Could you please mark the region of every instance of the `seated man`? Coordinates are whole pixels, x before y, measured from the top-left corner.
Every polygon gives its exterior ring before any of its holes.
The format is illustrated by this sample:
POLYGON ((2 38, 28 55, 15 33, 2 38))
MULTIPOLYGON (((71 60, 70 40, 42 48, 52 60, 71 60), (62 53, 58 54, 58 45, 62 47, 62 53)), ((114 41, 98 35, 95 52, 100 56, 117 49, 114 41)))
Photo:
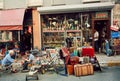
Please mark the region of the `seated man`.
POLYGON ((20 50, 19 46, 16 44, 15 44, 14 48, 13 51, 14 49, 14 54, 13 59, 14 59, 19 56, 20 50))
POLYGON ((8 54, 3 58, 2 63, 2 67, 12 66, 10 65, 14 62, 15 62, 17 61, 13 59, 12 56, 14 55, 14 51, 12 50, 10 50, 8 54))
POLYGON ((30 63, 31 65, 34 59, 34 55, 33 55, 29 53, 31 52, 27 51, 26 50, 25 55, 23 58, 23 70, 28 70, 28 66, 30 63))

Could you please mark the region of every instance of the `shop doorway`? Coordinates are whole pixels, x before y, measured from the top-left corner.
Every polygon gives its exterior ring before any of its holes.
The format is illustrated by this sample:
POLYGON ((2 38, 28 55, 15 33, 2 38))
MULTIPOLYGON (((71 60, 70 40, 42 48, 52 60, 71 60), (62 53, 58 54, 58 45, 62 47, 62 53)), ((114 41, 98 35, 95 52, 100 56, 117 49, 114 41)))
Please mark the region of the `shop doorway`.
POLYGON ((98 45, 101 50, 104 48, 105 40, 105 39, 109 39, 110 35, 109 22, 109 20, 95 20, 94 23, 94 29, 96 29, 97 30, 99 34, 98 45))
POLYGON ((23 26, 23 30, 21 32, 21 42, 20 49, 21 47, 21 52, 25 52, 27 50, 31 50, 33 47, 33 25, 32 21, 33 23, 32 18, 32 9, 26 9, 24 17, 23 26))

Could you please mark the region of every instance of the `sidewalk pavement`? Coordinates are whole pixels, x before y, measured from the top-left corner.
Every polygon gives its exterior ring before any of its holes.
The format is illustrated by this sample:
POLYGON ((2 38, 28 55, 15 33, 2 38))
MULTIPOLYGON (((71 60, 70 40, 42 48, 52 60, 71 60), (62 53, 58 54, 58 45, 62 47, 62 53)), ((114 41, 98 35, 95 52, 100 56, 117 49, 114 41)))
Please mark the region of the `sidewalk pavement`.
POLYGON ((105 54, 101 53, 99 54, 95 54, 95 55, 97 58, 101 67, 104 66, 110 66, 108 67, 115 66, 120 66, 120 55, 108 56, 105 54))

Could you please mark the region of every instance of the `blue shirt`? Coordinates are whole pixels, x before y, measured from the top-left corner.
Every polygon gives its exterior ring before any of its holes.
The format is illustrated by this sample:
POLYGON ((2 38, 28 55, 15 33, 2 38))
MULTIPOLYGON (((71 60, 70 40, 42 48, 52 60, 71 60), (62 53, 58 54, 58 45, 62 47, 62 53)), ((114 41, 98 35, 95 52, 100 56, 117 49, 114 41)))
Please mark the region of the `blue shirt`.
POLYGON ((11 58, 10 54, 8 54, 3 58, 2 62, 2 66, 8 65, 14 62, 14 60, 15 59, 11 58))
POLYGON ((34 60, 34 55, 30 54, 29 56, 29 60, 34 60))

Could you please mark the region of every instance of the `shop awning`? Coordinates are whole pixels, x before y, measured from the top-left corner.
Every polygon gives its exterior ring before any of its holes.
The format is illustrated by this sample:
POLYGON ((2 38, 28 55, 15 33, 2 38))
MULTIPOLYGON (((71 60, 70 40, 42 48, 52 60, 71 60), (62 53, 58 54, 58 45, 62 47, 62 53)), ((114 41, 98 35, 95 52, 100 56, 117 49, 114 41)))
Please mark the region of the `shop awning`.
POLYGON ((23 29, 22 24, 23 26, 23 21, 24 17, 25 9, 12 9, 10 10, 1 10, 0 13, 0 30, 22 30, 23 29))
POLYGON ((95 3, 83 4, 69 5, 57 6, 43 7, 38 7, 38 9, 37 9, 40 13, 41 14, 47 14, 60 13, 76 12, 80 12, 93 11, 109 10, 113 8, 114 4, 113 2, 103 2, 105 3, 102 2, 100 3, 95 3))

